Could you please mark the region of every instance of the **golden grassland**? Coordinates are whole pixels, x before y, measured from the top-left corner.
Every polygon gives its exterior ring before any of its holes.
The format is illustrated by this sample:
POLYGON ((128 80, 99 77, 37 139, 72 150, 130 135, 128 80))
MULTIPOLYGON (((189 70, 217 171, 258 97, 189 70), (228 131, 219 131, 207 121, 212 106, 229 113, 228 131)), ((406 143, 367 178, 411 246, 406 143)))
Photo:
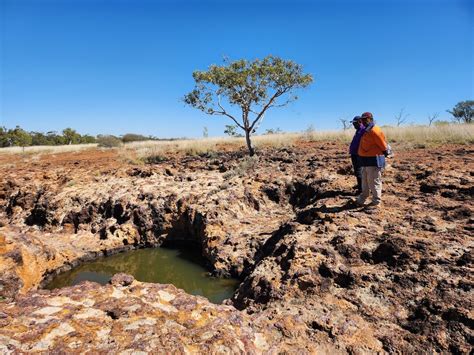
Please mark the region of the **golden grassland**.
MULTIPOLYGON (((170 141, 150 141, 129 143, 121 148, 125 156, 152 161, 163 159, 170 153, 182 153, 190 155, 208 154, 224 150, 246 149, 245 138, 240 138, 222 137, 218 138, 210 138, 170 141)), ((429 126, 382 127, 389 142, 404 148, 419 148, 447 144, 474 144, 474 125, 458 125, 429 126)), ((354 133, 353 129, 344 131, 319 131, 300 133, 288 133, 254 136, 251 141, 257 149, 263 147, 291 147, 300 141, 315 142, 331 142, 350 143, 354 133)))
MULTIPOLYGON (((243 137, 238 138, 226 137, 218 137, 214 138, 187 139, 168 141, 147 141, 127 143, 118 148, 112 148, 118 150, 120 155, 128 160, 158 161, 170 154, 179 153, 192 156, 194 155, 211 154, 219 151, 245 149, 246 145, 243 137)), ((438 126, 420 126, 382 127, 388 141, 400 147, 407 148, 419 148, 447 144, 474 144, 474 124, 450 124, 438 126)), ((314 131, 299 133, 287 133, 263 135, 256 135, 252 137, 252 142, 256 148, 269 147, 292 147, 298 142, 332 142, 349 143, 355 131, 351 129, 344 131, 314 131)), ((86 149, 108 149, 97 147, 97 144, 83 144, 79 145, 18 147, 0 148, 0 154, 17 154, 28 155, 71 152, 80 151, 86 149)))
POLYGON ((12 147, 0 148, 0 154, 22 154, 27 155, 41 153, 53 153, 51 154, 70 152, 75 152, 87 149, 97 148, 97 143, 91 143, 89 144, 79 144, 69 145, 47 146, 49 145, 40 146, 18 147, 19 146, 12 147))

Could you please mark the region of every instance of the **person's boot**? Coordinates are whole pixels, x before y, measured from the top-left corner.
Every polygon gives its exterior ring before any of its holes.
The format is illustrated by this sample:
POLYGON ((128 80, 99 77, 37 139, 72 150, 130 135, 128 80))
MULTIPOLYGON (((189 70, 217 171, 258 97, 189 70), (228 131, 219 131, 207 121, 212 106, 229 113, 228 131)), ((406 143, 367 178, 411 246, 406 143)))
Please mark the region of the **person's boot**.
POLYGON ((357 206, 364 206, 365 200, 366 199, 362 199, 360 195, 356 200, 355 202, 357 206))
POLYGON ((382 206, 382 202, 380 201, 373 201, 366 207, 373 209, 380 209, 382 206))

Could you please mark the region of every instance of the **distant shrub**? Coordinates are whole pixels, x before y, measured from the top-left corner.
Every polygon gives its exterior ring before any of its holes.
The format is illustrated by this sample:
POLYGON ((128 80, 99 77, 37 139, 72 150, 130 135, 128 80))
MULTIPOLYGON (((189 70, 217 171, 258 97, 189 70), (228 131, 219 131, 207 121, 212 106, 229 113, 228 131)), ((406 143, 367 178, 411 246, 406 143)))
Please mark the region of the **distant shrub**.
POLYGON ((117 137, 112 135, 98 135, 96 139, 99 147, 111 148, 118 147, 122 145, 122 141, 117 137))
POLYGON ((283 133, 281 129, 279 128, 275 128, 277 129, 269 128, 271 129, 266 129, 265 133, 263 134, 268 135, 275 134, 279 134, 283 133))
POLYGON ((238 125, 225 125, 225 129, 226 128, 223 132, 229 136, 234 137, 243 137, 243 135, 237 132, 238 125))
POLYGON ((147 164, 157 164, 163 162, 170 160, 169 159, 163 155, 157 154, 155 155, 147 156, 142 158, 143 161, 147 164))
POLYGON ((258 157, 254 156, 250 157, 247 156, 241 160, 233 169, 228 171, 223 174, 224 179, 229 179, 236 176, 241 177, 242 177, 250 173, 255 170, 259 163, 259 161, 258 157))
POLYGON ((96 143, 96 138, 94 136, 88 135, 83 135, 80 139, 80 143, 83 144, 87 144, 96 143))
POLYGON ((133 142, 150 140, 150 137, 148 137, 138 134, 130 133, 128 133, 122 136, 122 142, 125 143, 133 142))
POLYGON ((451 124, 451 122, 444 120, 438 120, 434 122, 434 126, 446 126, 450 124, 451 124))
POLYGON ((4 127, 0 127, 0 146, 3 147, 17 146, 22 147, 30 146, 32 143, 32 136, 27 132, 18 126, 13 129, 8 129, 8 130, 4 127))
POLYGON ((8 129, 5 127, 0 127, 0 147, 12 147, 19 146, 23 147, 30 146, 49 146, 82 144, 95 143, 96 141, 94 136, 88 135, 81 135, 71 128, 67 128, 62 131, 62 133, 58 133, 54 131, 50 131, 46 133, 32 131, 28 132, 18 126, 13 129, 8 129))

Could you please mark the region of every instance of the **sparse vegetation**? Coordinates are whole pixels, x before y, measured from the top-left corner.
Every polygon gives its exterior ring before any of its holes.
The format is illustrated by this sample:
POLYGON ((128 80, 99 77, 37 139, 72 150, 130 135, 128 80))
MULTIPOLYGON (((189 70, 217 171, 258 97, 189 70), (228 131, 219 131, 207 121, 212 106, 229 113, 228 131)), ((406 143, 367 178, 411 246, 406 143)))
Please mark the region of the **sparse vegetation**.
POLYGON ((349 129, 351 125, 350 126, 350 121, 348 119, 340 118, 339 120, 341 123, 343 127, 344 132, 345 131, 349 129))
POLYGON ((469 100, 465 101, 462 101, 456 104, 452 110, 447 110, 447 112, 451 113, 453 116, 453 120, 454 120, 459 123, 468 123, 468 124, 473 122, 474 114, 474 100, 469 100))
POLYGON ((122 145, 122 141, 119 138, 112 135, 99 135, 97 138, 97 142, 99 147, 109 148, 113 148, 118 147, 122 145))
POLYGON ((258 127, 269 108, 284 106, 298 98, 291 93, 296 89, 307 87, 313 80, 311 75, 303 73, 302 66, 293 62, 272 56, 268 56, 262 60, 258 59, 251 62, 244 59, 232 62, 227 62, 221 66, 213 65, 206 71, 194 71, 193 76, 196 83, 195 88, 183 98, 185 103, 210 115, 220 115, 231 119, 238 127, 244 131, 247 146, 250 156, 255 153, 250 137, 258 127), (240 108, 242 115, 240 119, 226 106, 236 106, 240 108), (222 99, 228 101, 223 104, 222 99))
POLYGON ((59 145, 55 146, 49 145, 31 146, 25 147, 6 147, 0 149, 0 154, 18 154, 20 153, 24 155, 41 154, 52 154, 70 152, 85 150, 89 149, 93 149, 97 147, 97 142, 92 144, 86 144, 64 145, 59 145))
POLYGON ((433 114, 432 114, 428 116, 429 126, 432 126, 433 123, 435 123, 439 116, 439 113, 435 113, 433 114))
POLYGON ((0 127, 0 147, 17 147, 40 146, 55 146, 59 145, 82 144, 95 143, 95 137, 88 135, 82 135, 70 128, 64 129, 60 135, 54 131, 47 132, 46 134, 39 132, 30 132, 26 131, 19 126, 17 126, 11 130, 4 127, 0 127))
MULTIPOLYGON (((221 151, 229 151, 243 149, 247 146, 244 138, 222 138, 216 138, 185 140, 179 140, 171 142, 138 142, 125 145, 122 149, 136 151, 137 155, 141 160, 152 163, 167 160, 171 154, 199 155, 212 154, 221 151)), ((449 143, 464 144, 474 142, 474 126, 456 125, 433 126, 423 126, 383 127, 384 131, 390 142, 415 145, 423 144, 427 146, 449 143)), ((299 141, 318 142, 332 142, 349 143, 353 135, 353 131, 323 131, 307 130, 301 133, 293 133, 275 134, 255 136, 254 141, 256 147, 288 147, 294 145, 299 141)))
POLYGON ((280 134, 284 132, 279 128, 278 127, 275 129, 271 129, 273 128, 267 129, 266 130, 264 134, 268 135, 269 134, 280 134))
POLYGON ((238 133, 237 130, 238 127, 235 125, 226 125, 225 127, 224 134, 225 134, 231 137, 243 137, 243 135, 238 133))
POLYGON ((24 130, 19 126, 17 126, 13 129, 8 129, 4 127, 0 127, 0 148, 11 147, 49 146, 75 145, 99 143, 100 146, 107 146, 111 144, 112 140, 108 138, 104 139, 104 137, 113 137, 116 145, 112 146, 118 146, 117 140, 124 143, 143 141, 158 140, 158 139, 152 136, 145 136, 140 134, 128 133, 120 137, 108 135, 100 135, 96 137, 88 134, 82 135, 72 128, 66 128, 60 133, 53 131, 45 133, 33 131, 29 132, 24 130), (105 145, 101 145, 99 141, 105 142, 105 145))
MULTIPOLYGON (((121 154, 131 161, 140 161, 148 163, 156 163, 168 160, 171 154, 184 154, 189 156, 198 155, 211 155, 221 151, 235 151, 246 147, 245 137, 219 137, 217 138, 162 140, 153 140, 128 143, 121 145, 121 154)), ((433 126, 412 126, 394 127, 386 126, 382 128, 389 141, 393 143, 430 146, 449 143, 458 144, 474 144, 474 124, 453 124, 446 121, 434 121, 433 126)), ((255 147, 290 147, 299 141, 316 142, 334 142, 349 143, 353 135, 352 130, 342 131, 317 131, 312 126, 300 133, 265 134, 253 137, 255 147)), ((88 149, 93 149, 98 144, 84 144, 80 145, 48 146, 38 146, 22 148, 18 147, 2 148, 0 153, 20 153, 27 154, 50 153, 58 153, 88 149)))
POLYGON ((230 179, 235 176, 242 177, 246 175, 252 171, 256 168, 259 162, 259 160, 257 156, 248 156, 244 158, 231 170, 230 170, 223 174, 224 179, 230 179))
POLYGON ((406 123, 407 119, 409 115, 410 114, 405 113, 405 108, 402 108, 399 113, 395 116, 396 124, 397 127, 399 127, 403 124, 406 123))
POLYGON ((152 139, 151 137, 147 137, 139 134, 130 133, 126 133, 128 134, 124 134, 121 138, 121 140, 123 143, 127 143, 141 141, 146 141, 152 139))
POLYGON ((453 144, 470 144, 474 143, 474 128, 472 125, 464 124, 460 125, 454 124, 438 124, 436 121, 434 126, 414 126, 394 127, 383 131, 390 142, 418 144, 423 144, 427 146, 452 143, 453 144))

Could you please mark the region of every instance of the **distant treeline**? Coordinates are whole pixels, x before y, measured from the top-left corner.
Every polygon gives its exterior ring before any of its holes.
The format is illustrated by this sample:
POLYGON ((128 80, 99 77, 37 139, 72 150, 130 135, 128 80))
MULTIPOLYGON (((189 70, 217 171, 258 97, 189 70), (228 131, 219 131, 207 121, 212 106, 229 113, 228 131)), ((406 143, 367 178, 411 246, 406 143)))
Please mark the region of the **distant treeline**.
POLYGON ((122 143, 150 140, 157 140, 157 137, 145 136, 138 134, 128 133, 122 136, 100 135, 96 136, 88 135, 81 135, 73 129, 69 128, 64 129, 61 133, 55 131, 51 131, 46 133, 31 131, 26 131, 18 126, 12 129, 8 129, 4 127, 0 127, 0 147, 9 147, 18 146, 22 147, 44 145, 48 146, 78 144, 101 143, 102 140, 109 139, 122 143))

